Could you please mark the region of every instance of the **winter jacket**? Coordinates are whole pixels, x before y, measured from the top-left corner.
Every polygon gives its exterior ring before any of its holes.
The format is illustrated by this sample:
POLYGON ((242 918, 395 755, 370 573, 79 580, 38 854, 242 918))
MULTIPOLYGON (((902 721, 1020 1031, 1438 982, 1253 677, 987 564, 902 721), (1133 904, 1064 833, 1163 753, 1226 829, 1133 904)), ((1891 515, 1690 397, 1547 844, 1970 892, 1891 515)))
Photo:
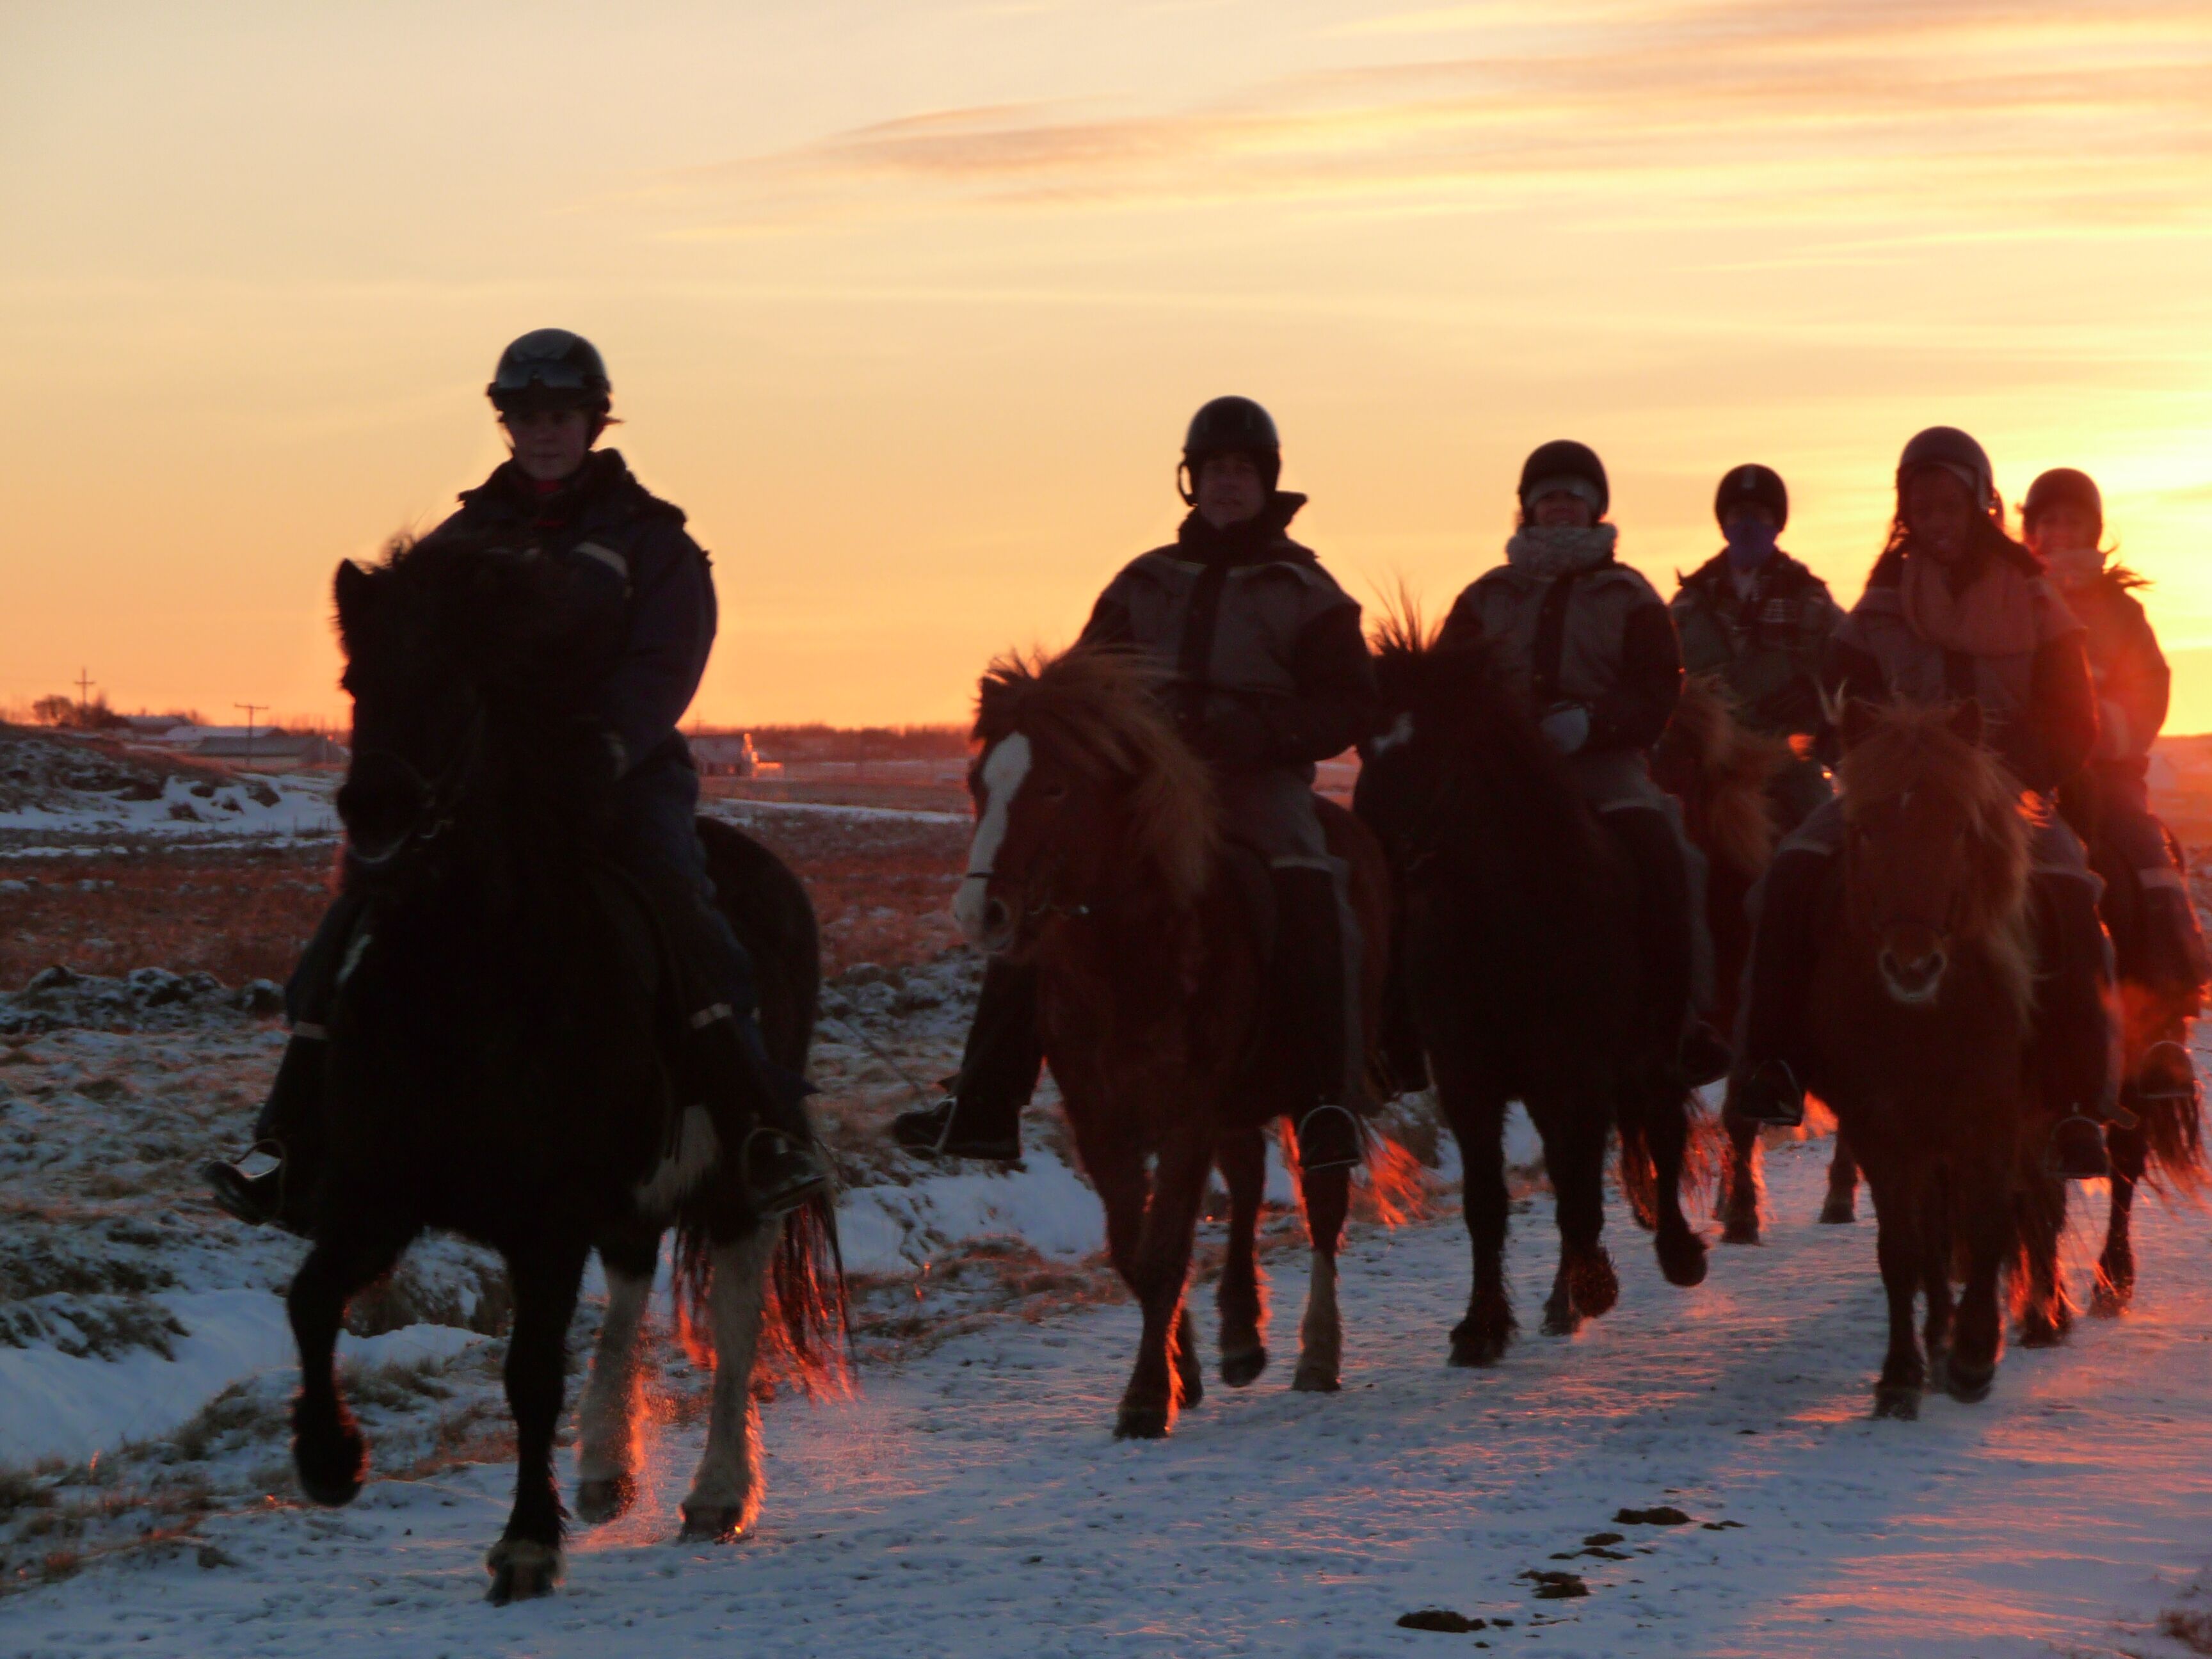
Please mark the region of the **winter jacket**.
POLYGON ((1653 795, 1644 754, 1664 732, 1679 699, 1682 671, 1679 644, 1668 608, 1646 578, 1608 556, 1595 565, 1555 576, 1510 562, 1488 572, 1460 594, 1438 638, 1441 647, 1475 636, 1502 644, 1540 714, 1562 702, 1583 705, 1589 714, 1589 735, 1571 763, 1589 796, 1598 802, 1653 795))
POLYGON ((2084 643, 2099 701, 2099 738, 2090 764, 2140 777, 2147 773, 2149 750, 2166 719, 2171 674, 2143 606, 2129 590, 2137 580, 2121 572, 2107 570, 2087 582, 2059 587, 2060 596, 2085 628, 2084 643))
POLYGON ((684 531, 685 514, 643 489, 616 451, 593 451, 577 474, 545 495, 511 461, 496 469, 483 485, 461 495, 462 507, 430 534, 432 538, 452 532, 503 538, 574 562, 589 594, 608 611, 605 626, 580 629, 595 659, 580 665, 589 686, 582 708, 618 744, 624 773, 651 761, 689 764, 688 749, 676 727, 696 693, 716 633, 717 606, 708 557, 684 531))
POLYGON ((1685 672, 1691 673, 1717 672, 1733 695, 1744 721, 1760 733, 1782 737, 1819 732, 1822 726, 1819 678, 1829 638, 1844 615, 1822 581, 1788 554, 1777 551, 1758 570, 1748 599, 1740 594, 1726 554, 1714 556, 1681 582, 1669 606, 1679 634, 1685 672))
POLYGON ((1988 655, 1947 648, 1923 636, 1907 619, 1901 587, 1906 554, 1893 549, 1878 562, 1863 595, 1833 635, 1824 678, 1840 695, 1877 702, 1894 698, 1923 703, 1976 700, 1984 717, 1984 739, 2002 756, 2024 788, 2048 793, 2087 760, 2098 735, 2097 699, 2084 647, 2082 627, 2024 549, 1992 552, 1984 556, 2012 560, 2027 581, 2033 614, 2033 641, 2027 648, 1988 655))
POLYGON ((1156 659, 1170 675, 1167 695, 1179 727, 1203 756, 1224 767, 1243 770, 1293 769, 1310 781, 1317 762, 1340 753, 1366 732, 1379 697, 1356 603, 1320 565, 1314 552, 1288 538, 1286 526, 1306 497, 1279 491, 1256 518, 1220 531, 1194 512, 1182 522, 1176 543, 1147 552, 1126 567, 1100 596, 1084 632, 1084 642, 1137 647, 1156 659))

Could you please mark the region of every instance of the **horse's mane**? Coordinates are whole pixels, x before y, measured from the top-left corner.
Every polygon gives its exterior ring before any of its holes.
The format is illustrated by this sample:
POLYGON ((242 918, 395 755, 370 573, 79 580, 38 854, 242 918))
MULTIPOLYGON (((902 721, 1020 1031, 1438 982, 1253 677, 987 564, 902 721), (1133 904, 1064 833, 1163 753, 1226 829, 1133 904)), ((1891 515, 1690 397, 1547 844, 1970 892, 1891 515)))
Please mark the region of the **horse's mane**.
POLYGON ((2020 787, 1993 752, 1960 736, 1954 728, 1953 708, 1894 702, 1874 711, 1870 730, 1847 751, 1838 773, 1847 820, 1871 805, 1895 800, 1912 791, 1932 789, 1949 794, 1964 807, 1977 855, 1969 862, 1974 875, 1960 924, 1960 937, 1985 944, 2024 1020, 2032 1004, 2036 962, 2029 921, 2030 825, 2022 811, 2020 787))
POLYGON ((1737 720, 1733 700, 1717 675, 1700 674, 1687 678, 1669 726, 1660 742, 1661 758, 1676 763, 1688 775, 1685 784, 1695 787, 1707 854, 1744 876, 1755 878, 1771 860, 1778 836, 1771 801, 1766 785, 1790 754, 1785 741, 1753 732, 1737 720))
POLYGON ((483 535, 450 530, 429 536, 394 535, 374 562, 356 562, 340 571, 337 617, 345 653, 354 655, 368 627, 404 638, 406 653, 419 666, 459 669, 483 684, 518 680, 556 702, 569 690, 557 672, 563 653, 557 648, 579 626, 574 574, 561 563, 483 535))
POLYGON ((1222 845, 1218 799, 1211 775, 1171 723, 1158 696, 1166 676, 1148 657, 1128 648, 1079 644, 1059 654, 1012 653, 994 660, 981 682, 973 736, 988 745, 1017 731, 1092 780, 1115 787, 1124 798, 1131 854, 1157 871, 1176 904, 1194 904, 1212 878, 1222 845))

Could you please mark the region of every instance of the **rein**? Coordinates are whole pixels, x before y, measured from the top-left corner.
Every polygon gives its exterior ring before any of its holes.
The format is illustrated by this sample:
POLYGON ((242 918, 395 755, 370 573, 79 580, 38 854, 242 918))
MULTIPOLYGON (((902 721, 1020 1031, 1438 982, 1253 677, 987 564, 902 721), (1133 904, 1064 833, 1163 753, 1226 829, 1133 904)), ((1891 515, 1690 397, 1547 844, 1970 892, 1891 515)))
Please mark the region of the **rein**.
POLYGON ((361 750, 356 763, 374 758, 398 769, 413 787, 419 803, 404 831, 383 850, 372 855, 349 848, 348 857, 364 868, 376 871, 391 866, 408 848, 427 847, 451 830, 461 793, 481 753, 485 725, 484 708, 481 698, 472 697, 470 720, 463 742, 450 762, 435 780, 426 778, 407 757, 391 749, 361 750))

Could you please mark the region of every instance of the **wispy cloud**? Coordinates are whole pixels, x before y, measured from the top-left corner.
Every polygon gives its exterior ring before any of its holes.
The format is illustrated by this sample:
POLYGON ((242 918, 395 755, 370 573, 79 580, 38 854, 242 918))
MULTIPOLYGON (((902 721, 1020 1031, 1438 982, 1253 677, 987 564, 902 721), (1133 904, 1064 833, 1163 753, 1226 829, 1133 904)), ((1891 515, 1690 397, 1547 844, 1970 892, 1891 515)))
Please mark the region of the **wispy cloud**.
MULTIPOLYGON (((654 193, 678 198, 689 223, 732 229, 969 206, 1005 209, 1147 208, 1194 202, 1432 196, 1440 190, 1506 203, 1530 187, 1658 179, 1780 207, 1956 209, 1976 219, 2039 212, 2102 223, 2207 220, 2204 179, 2212 155, 2212 17, 2200 5, 2139 0, 2091 8, 1953 0, 1942 6, 1856 0, 1807 5, 1588 5, 1550 10, 1539 42, 1522 10, 1508 48, 1447 58, 1364 65, 1280 80, 1200 106, 1151 111, 1099 103, 1004 106, 931 112, 832 134, 808 146, 665 177, 654 193)), ((1504 7, 1408 12, 1403 21, 1495 18, 1504 33, 1504 7)))

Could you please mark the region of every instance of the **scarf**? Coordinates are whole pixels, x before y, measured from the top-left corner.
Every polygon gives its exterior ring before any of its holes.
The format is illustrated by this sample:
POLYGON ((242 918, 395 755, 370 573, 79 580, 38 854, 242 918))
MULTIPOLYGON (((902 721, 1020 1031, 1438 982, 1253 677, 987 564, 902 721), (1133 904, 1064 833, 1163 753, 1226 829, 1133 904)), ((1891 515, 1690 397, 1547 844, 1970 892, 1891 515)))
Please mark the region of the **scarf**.
POLYGON ((1981 569, 1963 590, 1954 592, 1942 567, 1929 556, 1907 554, 1901 562, 1900 595, 1905 619, 1916 635, 1941 648, 1978 658, 1994 658, 2033 653, 2041 641, 2034 577, 2008 559, 1984 555, 1981 569))
POLYGON ((1612 559, 1617 541, 1617 528, 1607 523, 1587 527, 1522 526, 1506 544, 1508 565, 1539 578, 1552 579, 1597 568, 1612 559))
POLYGON ((2046 565, 2051 576, 2062 588, 2079 587, 2096 580, 2105 573, 2105 554, 2093 546, 2081 549, 2051 550, 2046 556, 2046 565))

